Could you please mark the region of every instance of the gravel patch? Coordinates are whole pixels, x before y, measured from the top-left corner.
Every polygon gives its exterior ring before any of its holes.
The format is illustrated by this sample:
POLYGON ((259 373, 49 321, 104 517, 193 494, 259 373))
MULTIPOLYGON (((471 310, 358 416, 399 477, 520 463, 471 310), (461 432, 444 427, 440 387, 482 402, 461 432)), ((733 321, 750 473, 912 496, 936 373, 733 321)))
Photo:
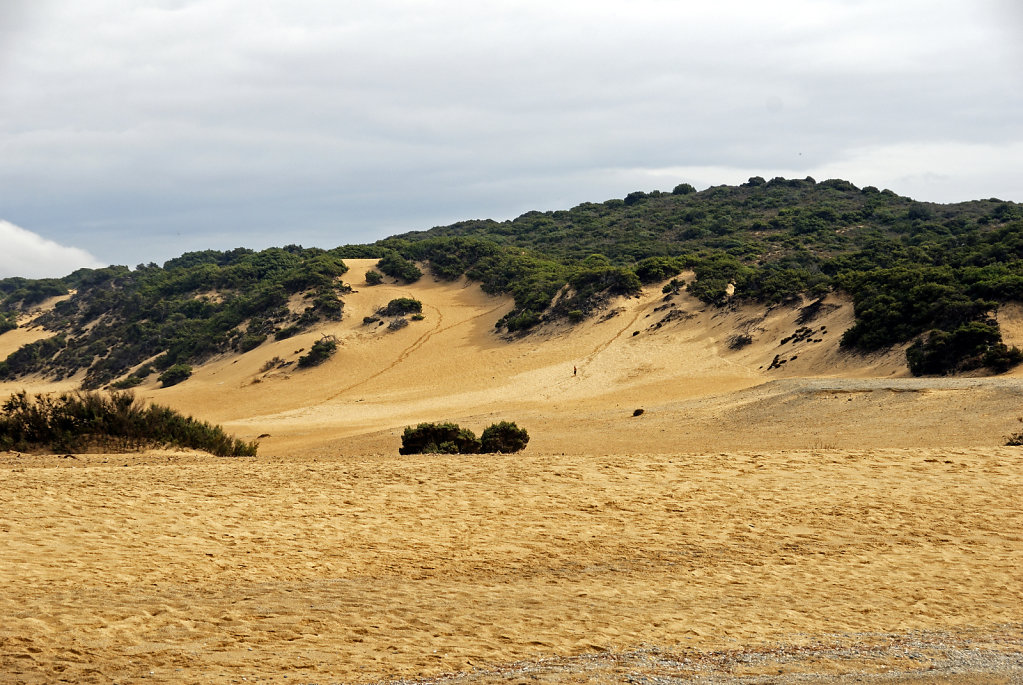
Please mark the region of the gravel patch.
POLYGON ((389 685, 488 685, 500 683, 592 684, 629 683, 640 685, 795 685, 801 683, 863 683, 917 685, 933 683, 1023 683, 1023 624, 1001 626, 995 631, 837 634, 815 637, 793 636, 792 642, 711 650, 647 646, 627 652, 607 652, 570 657, 556 657, 519 662, 429 678, 386 681, 389 685))

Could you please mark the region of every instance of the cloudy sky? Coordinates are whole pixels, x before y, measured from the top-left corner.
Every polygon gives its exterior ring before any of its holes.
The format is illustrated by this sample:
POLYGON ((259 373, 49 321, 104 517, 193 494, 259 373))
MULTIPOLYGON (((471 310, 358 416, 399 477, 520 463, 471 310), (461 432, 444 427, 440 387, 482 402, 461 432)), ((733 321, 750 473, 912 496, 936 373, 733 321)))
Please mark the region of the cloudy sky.
POLYGON ((698 187, 744 182, 750 175, 847 179, 923 200, 946 202, 993 197, 1023 202, 1023 10, 1016 0, 717 0, 585 0, 0 0, 0 247, 0 275, 61 274, 78 264, 161 262, 186 250, 299 244, 331 247, 470 218, 511 218, 529 209, 555 209, 688 182, 698 187))

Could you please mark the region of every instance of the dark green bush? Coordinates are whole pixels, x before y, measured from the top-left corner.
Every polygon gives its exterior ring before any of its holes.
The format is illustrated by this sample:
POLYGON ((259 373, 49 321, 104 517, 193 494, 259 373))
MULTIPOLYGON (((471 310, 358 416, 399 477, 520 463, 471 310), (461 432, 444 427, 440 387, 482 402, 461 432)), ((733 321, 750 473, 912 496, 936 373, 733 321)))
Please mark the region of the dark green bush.
POLYGON ((485 428, 481 436, 481 451, 485 453, 512 453, 520 451, 525 448, 529 440, 528 432, 524 429, 520 429, 514 422, 503 421, 485 428))
POLYGON ((298 366, 303 368, 318 365, 324 362, 335 354, 338 346, 338 342, 336 336, 325 336, 313 343, 308 353, 298 358, 298 366))
POLYGON ((17 328, 17 315, 13 312, 4 312, 0 311, 0 334, 17 328))
POLYGON ((263 343, 267 339, 267 335, 261 333, 255 334, 247 333, 239 339, 238 346, 239 351, 243 353, 250 351, 263 343))
POLYGON ((111 383, 109 387, 115 390, 125 390, 136 387, 142 383, 145 379, 144 376, 140 376, 132 374, 122 379, 111 383))
POLYGON ((381 284, 383 281, 383 277, 381 273, 374 270, 366 271, 365 278, 367 285, 373 286, 381 284))
POLYGON ((301 332, 302 328, 296 325, 292 325, 281 329, 275 332, 274 336, 275 340, 281 340, 289 338, 301 332))
POLYGON ((1010 348, 1003 343, 1001 333, 994 322, 980 322, 974 321, 959 326, 952 331, 934 330, 908 348, 906 354, 909 369, 914 375, 947 374, 986 367, 998 372, 1003 372, 1023 361, 1023 353, 1017 347, 1010 348))
POLYGON ((679 274, 684 269, 684 261, 679 258, 675 258, 659 256, 657 257, 650 257, 640 261, 637 265, 635 272, 643 284, 648 284, 663 281, 679 274))
POLYGON ((414 313, 421 313, 423 306, 421 302, 412 298, 397 298, 391 300, 386 306, 378 311, 379 314, 389 316, 401 316, 414 313))
POLYGON ((398 452, 402 455, 432 453, 461 454, 492 453, 512 453, 524 449, 530 438, 524 429, 519 429, 514 422, 502 422, 492 425, 485 429, 479 440, 472 431, 460 427, 454 423, 445 423, 421 423, 414 427, 406 427, 402 436, 402 445, 398 452))
POLYGON ((105 394, 96 392, 65 393, 57 396, 45 395, 30 396, 22 391, 10 397, 0 408, 0 449, 25 451, 46 450, 58 452, 71 452, 97 449, 119 451, 131 451, 163 445, 203 450, 219 456, 255 456, 258 442, 245 442, 229 436, 219 427, 184 416, 173 410, 157 405, 143 406, 130 391, 105 394))
POLYGON ((472 431, 460 428, 457 424, 449 423, 421 423, 414 427, 406 427, 402 436, 402 447, 398 450, 401 455, 414 454, 442 453, 451 454, 474 454, 479 452, 481 444, 472 431))
POLYGON ((381 259, 377 264, 377 268, 385 274, 404 281, 408 283, 412 283, 418 280, 422 277, 422 271, 410 260, 403 257, 396 252, 391 252, 381 259))
POLYGON ((175 364, 162 373, 158 378, 164 388, 169 387, 180 383, 189 378, 192 374, 192 366, 185 364, 175 364))

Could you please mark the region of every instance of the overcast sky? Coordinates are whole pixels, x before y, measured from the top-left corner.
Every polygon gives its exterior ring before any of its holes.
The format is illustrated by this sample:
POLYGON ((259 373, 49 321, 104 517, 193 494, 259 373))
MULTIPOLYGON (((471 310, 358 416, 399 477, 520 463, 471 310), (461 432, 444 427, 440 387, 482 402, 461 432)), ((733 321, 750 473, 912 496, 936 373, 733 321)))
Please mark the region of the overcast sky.
POLYGON ((332 247, 471 218, 509 219, 531 209, 556 209, 690 182, 698 188, 744 182, 749 176, 840 178, 928 201, 947 202, 993 197, 1023 202, 1023 6, 1013 0, 806 0, 687 2, 679 0, 373 0, 0 0, 0 247, 0 275, 64 275, 71 265, 62 258, 78 253, 82 264, 160 262, 188 250, 299 244, 332 247))

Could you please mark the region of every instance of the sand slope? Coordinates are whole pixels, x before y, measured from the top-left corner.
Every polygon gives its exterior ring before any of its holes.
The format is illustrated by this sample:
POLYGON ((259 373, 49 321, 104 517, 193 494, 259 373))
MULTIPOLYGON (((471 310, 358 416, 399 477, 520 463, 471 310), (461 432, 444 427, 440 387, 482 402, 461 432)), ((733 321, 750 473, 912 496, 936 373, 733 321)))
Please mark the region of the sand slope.
MULTIPOLYGON (((249 440, 264 434, 263 451, 272 454, 395 452, 404 426, 422 421, 453 420, 478 432, 494 420, 515 420, 531 431, 531 449, 601 454, 635 450, 664 453, 681 450, 832 447, 879 447, 999 445, 1017 424, 1023 381, 1020 371, 995 379, 911 379, 900 348, 879 356, 850 353, 839 348, 840 334, 853 322, 850 302, 829 299, 814 320, 802 322, 797 307, 714 309, 683 293, 666 300, 659 286, 649 287, 641 297, 611 302, 607 309, 577 327, 554 327, 523 337, 500 337, 493 325, 511 306, 509 299, 489 297, 473 284, 436 282, 428 277, 413 285, 356 286, 358 291, 347 297, 345 320, 307 334, 209 364, 186 383, 170 389, 146 388, 145 396, 220 423, 249 440), (409 296, 423 301, 425 318, 397 331, 361 322, 392 298, 409 296), (273 356, 292 362, 322 334, 336 335, 341 343, 338 355, 318 369, 297 370, 294 365, 266 373, 261 370, 273 356), (746 332, 754 342, 732 350, 731 338, 746 332), (637 407, 646 412, 634 422, 630 418, 637 407), (783 344, 802 328, 804 334, 783 344)), ((1010 306, 1001 317, 1011 337, 1023 316, 1010 306)), ((372 260, 350 260, 353 282, 373 264, 372 260)))
MULTIPOLYGON (((850 302, 829 298, 810 321, 799 307, 712 309, 683 293, 667 299, 656 285, 637 298, 616 301, 579 326, 554 326, 523 337, 501 337, 493 324, 513 306, 508 298, 487 296, 475 284, 438 282, 428 277, 413 285, 387 284, 371 287, 359 282, 374 260, 350 260, 350 280, 357 291, 345 297, 345 319, 284 341, 270 341, 244 355, 229 355, 205 364, 186 382, 165 390, 153 382, 136 390, 144 397, 220 424, 247 440, 261 437, 263 454, 395 453, 404 426, 423 421, 453 420, 478 432, 495 420, 514 420, 531 431, 531 449, 602 454, 635 450, 658 453, 720 449, 835 447, 995 446, 1016 429, 1023 409, 1023 369, 998 378, 910 379, 901 349, 878 355, 853 354, 839 347, 840 334, 853 322, 850 302), (385 324, 364 325, 363 319, 397 296, 422 300, 425 318, 393 332, 385 324), (341 343, 337 355, 319 368, 297 369, 295 361, 322 335, 335 335, 341 343), (752 343, 735 349, 733 338, 747 334, 752 343), (632 420, 635 408, 645 413, 632 420)), ((999 315, 1008 342, 1023 336, 1023 308, 1008 304, 999 315)), ((28 381, 0 385, 0 394, 26 386, 47 390, 73 387, 74 380, 58 384, 28 381)), ((0 345, 18 344, 43 333, 22 328, 0 336, 0 345)))

